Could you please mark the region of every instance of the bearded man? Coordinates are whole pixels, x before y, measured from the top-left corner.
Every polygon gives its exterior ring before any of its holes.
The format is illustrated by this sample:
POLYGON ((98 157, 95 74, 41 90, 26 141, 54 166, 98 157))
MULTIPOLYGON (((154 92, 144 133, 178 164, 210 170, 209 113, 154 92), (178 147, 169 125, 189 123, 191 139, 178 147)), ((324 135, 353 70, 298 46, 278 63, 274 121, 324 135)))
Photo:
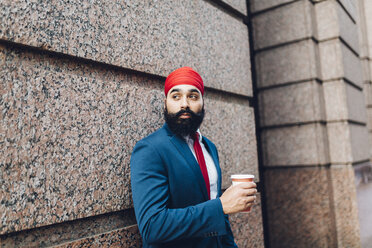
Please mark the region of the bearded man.
POLYGON ((183 67, 174 71, 166 78, 164 90, 165 94, 164 109, 165 124, 158 130, 138 142, 133 151, 131 159, 131 181, 134 207, 137 221, 143 242, 143 247, 161 247, 184 248, 198 247, 202 248, 229 247, 236 247, 228 218, 228 214, 240 212, 251 207, 255 200, 256 186, 253 182, 243 183, 229 187, 221 196, 221 171, 216 146, 208 139, 201 135, 199 128, 203 120, 204 114, 204 86, 203 81, 199 74, 190 67, 183 67))

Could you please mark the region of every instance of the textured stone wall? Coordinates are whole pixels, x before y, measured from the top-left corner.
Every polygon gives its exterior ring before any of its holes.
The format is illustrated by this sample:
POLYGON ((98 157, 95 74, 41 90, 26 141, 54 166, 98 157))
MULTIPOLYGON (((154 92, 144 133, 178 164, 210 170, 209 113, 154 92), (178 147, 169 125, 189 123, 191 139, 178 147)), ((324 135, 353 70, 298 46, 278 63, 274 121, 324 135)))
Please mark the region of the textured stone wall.
POLYGON ((295 1, 265 0, 251 0, 250 5, 252 17, 259 104, 261 141, 267 212, 269 247, 360 247, 358 212, 354 169, 362 165, 368 164, 371 156, 371 148, 368 137, 367 120, 364 95, 363 72, 360 56, 360 46, 358 38, 359 23, 357 19, 357 7, 354 1, 341 1, 327 0, 321 1, 299 0, 295 1))
MULTIPOLYGON (((372 76, 371 72, 372 66, 372 21, 370 17, 372 14, 372 2, 367 0, 359 0, 357 7, 358 20, 360 24, 359 29, 360 59, 362 64, 363 74, 363 90, 365 94, 365 104, 367 111, 367 125, 370 143, 372 143, 372 76)), ((370 210, 372 203, 372 162, 360 165, 359 165, 355 172, 356 172, 356 178, 360 229, 362 247, 369 247, 372 241, 372 214, 370 210)))
MULTIPOLYGON (((254 112, 250 103, 253 97, 250 64, 248 28, 242 19, 247 16, 245 0, 215 1, 78 1, 5 1, 0 2, 0 75, 1 79, 0 120, 0 163, 1 203, 0 239, 2 247, 43 247, 52 246, 63 247, 102 246, 123 247, 140 246, 141 242, 134 216, 131 196, 129 170, 130 153, 136 142, 162 125, 163 87, 164 77, 171 71, 181 66, 192 66, 202 74, 206 87, 206 119, 201 131, 213 140, 219 149, 223 176, 223 188, 229 187, 229 174, 239 172, 253 173, 259 179, 257 157, 254 112)), ((240 247, 263 247, 263 233, 260 200, 250 215, 238 214, 231 217, 234 234, 240 247)))

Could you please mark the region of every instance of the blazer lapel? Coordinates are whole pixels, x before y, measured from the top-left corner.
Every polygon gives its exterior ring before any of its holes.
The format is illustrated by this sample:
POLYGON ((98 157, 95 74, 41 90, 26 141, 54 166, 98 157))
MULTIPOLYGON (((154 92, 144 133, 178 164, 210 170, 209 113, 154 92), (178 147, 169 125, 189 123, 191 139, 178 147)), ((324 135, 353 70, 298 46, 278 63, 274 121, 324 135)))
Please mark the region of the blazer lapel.
POLYGON ((170 139, 171 141, 177 149, 179 153, 183 156, 186 161, 186 162, 190 167, 194 173, 198 183, 200 187, 204 197, 207 201, 208 197, 208 193, 206 188, 204 179, 202 174, 198 163, 186 142, 174 134, 170 139))

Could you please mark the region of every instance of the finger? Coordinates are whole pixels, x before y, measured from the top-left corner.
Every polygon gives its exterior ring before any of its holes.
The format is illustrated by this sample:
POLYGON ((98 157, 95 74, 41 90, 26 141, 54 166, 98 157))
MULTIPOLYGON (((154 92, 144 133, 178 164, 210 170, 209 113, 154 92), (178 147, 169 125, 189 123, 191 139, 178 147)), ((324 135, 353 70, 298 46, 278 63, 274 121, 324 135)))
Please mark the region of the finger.
POLYGON ((253 203, 255 202, 256 198, 256 196, 247 196, 249 197, 245 197, 247 198, 245 199, 247 204, 250 203, 254 204, 253 203))
POLYGON ((253 182, 243 182, 245 183, 241 183, 237 185, 239 187, 245 189, 255 188, 258 186, 253 182))
POLYGON ((257 191, 257 189, 253 188, 249 188, 251 189, 242 189, 240 193, 241 196, 247 196, 256 195, 257 191))

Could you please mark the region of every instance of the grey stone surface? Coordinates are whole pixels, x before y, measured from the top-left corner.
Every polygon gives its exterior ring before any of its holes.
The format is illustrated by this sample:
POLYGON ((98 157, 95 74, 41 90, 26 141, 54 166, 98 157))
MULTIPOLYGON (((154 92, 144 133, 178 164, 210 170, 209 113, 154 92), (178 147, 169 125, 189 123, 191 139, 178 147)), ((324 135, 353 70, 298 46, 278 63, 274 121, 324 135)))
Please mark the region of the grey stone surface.
POLYGON ((354 20, 355 21, 357 17, 357 1, 353 0, 337 0, 340 2, 347 12, 354 20))
POLYGON ((332 214, 333 210, 330 208, 332 200, 329 193, 328 180, 327 172, 325 168, 318 167, 302 168, 298 168, 269 169, 265 170, 267 209, 269 240, 270 247, 274 248, 325 247, 337 247, 335 245, 337 238, 334 231, 334 225, 332 225, 332 214))
POLYGON ((369 131, 372 131, 372 108, 370 107, 368 108, 366 108, 367 116, 367 126, 369 131))
POLYGON ((356 3, 357 9, 357 19, 356 21, 358 29, 359 45, 360 49, 359 50, 359 57, 364 58, 368 57, 368 31, 366 25, 367 19, 366 21, 364 0, 357 0, 357 5, 356 3))
POLYGON ((207 2, 195 0, 191 1, 145 1, 140 3, 133 1, 90 1, 68 2, 60 0, 54 1, 46 1, 37 4, 30 0, 22 1, 5 0, 0 3, 0 38, 14 42, 119 66, 162 76, 166 76, 173 70, 182 66, 191 66, 201 73, 207 86, 246 95, 252 95, 251 84, 248 33, 246 25, 207 2))
MULTIPOLYGON (((131 152, 136 142, 163 125, 163 81, 129 73, 122 70, 108 69, 103 65, 82 64, 68 58, 60 59, 51 56, 32 53, 0 46, 0 57, 4 60, 0 65, 0 72, 3 83, 0 102, 0 134, 0 156, 3 164, 0 168, 2 190, 0 234, 12 232, 117 211, 132 207, 129 172, 129 161, 131 152)), ((245 98, 236 98, 218 93, 206 93, 206 119, 202 127, 203 134, 213 140, 218 147, 225 186, 231 173, 241 172, 252 173, 258 177, 256 142, 253 111, 245 98)))
POLYGON ((333 200, 332 209, 334 216, 335 227, 337 235, 337 247, 360 247, 360 231, 358 217, 358 210, 356 192, 355 177, 352 165, 332 165, 328 170, 328 181, 331 183, 332 191, 330 195, 332 202, 333 200), (348 200, 345 201, 346 194, 348 200))
POLYGON ((245 0, 223 0, 224 2, 228 4, 232 7, 241 12, 242 14, 247 15, 247 4, 245 0))
POLYGON ((315 81, 310 81, 308 82, 291 85, 260 91, 259 94, 260 127, 275 125, 290 124, 296 123, 325 120, 324 101, 322 85, 315 81))
POLYGON ((258 86, 259 88, 291 82, 307 80, 315 78, 319 76, 318 53, 317 44, 311 39, 310 39, 278 47, 277 48, 257 53, 256 57, 257 79, 258 86))
POLYGON ((366 19, 365 17, 366 25, 366 33, 368 44, 368 57, 371 58, 372 58, 372 18, 370 18, 372 15, 372 2, 367 0, 364 0, 364 9, 363 9, 366 19))
POLYGON ((5 235, 0 235, 0 243, 2 248, 26 247, 30 247, 34 248, 39 247, 55 247, 55 245, 61 244, 67 242, 97 235, 97 234, 106 233, 123 227, 135 225, 136 221, 135 215, 133 209, 110 213, 103 215, 93 216, 89 218, 85 218, 67 222, 26 230, 5 235))
POLYGON ((298 1, 279 8, 274 9, 255 16, 252 19, 253 24, 254 40, 254 46, 256 50, 271 46, 309 37, 316 36, 316 29, 314 21, 315 17, 314 8, 312 4, 308 1, 298 1))
POLYGON ((296 165, 296 166, 325 164, 329 162, 328 153, 326 127, 322 124, 314 123, 316 124, 299 125, 287 127, 283 127, 271 129, 262 130, 263 158, 264 166, 287 166, 296 165))
POLYGON ((367 127, 365 126, 358 125, 345 122, 333 122, 331 123, 327 123, 327 127, 329 144, 330 155, 331 163, 335 164, 340 163, 351 163, 360 161, 365 160, 370 158, 370 147, 367 127))
POLYGON ((372 107, 372 82, 367 82, 369 83, 364 83, 363 86, 363 91, 365 95, 365 99, 366 105, 372 107))
POLYGON ((257 193, 256 197, 256 201, 251 210, 248 214, 246 213, 238 213, 229 215, 229 219, 232 230, 233 230, 234 240, 238 247, 251 248, 264 248, 264 241, 262 221, 262 215, 261 194, 257 193))
POLYGON ((366 114, 365 101, 364 96, 362 91, 348 84, 343 80, 338 80, 334 81, 328 81, 323 84, 324 90, 325 107, 326 109, 327 121, 346 120, 351 120, 366 123, 366 114))
POLYGON ((333 166, 327 167, 289 168, 283 168, 279 170, 269 169, 265 171, 265 175, 267 187, 266 193, 269 236, 270 247, 278 248, 287 247, 293 248, 304 247, 360 247, 358 212, 353 170, 351 165, 343 166, 333 166))
POLYGON ((251 0, 250 3, 252 13, 264 10, 270 8, 275 7, 279 5, 287 3, 297 1, 295 0, 251 0))
POLYGON ((372 154, 371 153, 371 146, 370 141, 368 135, 368 128, 365 126, 361 126, 352 124, 350 125, 351 133, 351 144, 352 148, 353 162, 361 161, 370 159, 372 154))
POLYGON ((255 131, 254 113, 246 101, 236 100, 222 95, 210 94, 206 94, 206 116, 201 129, 202 133, 213 141, 216 145, 219 151, 220 164, 222 171, 222 188, 228 188, 231 184, 230 176, 233 174, 243 173, 255 175, 258 182, 259 180, 257 154, 257 147, 255 131))
POLYGON ((321 72, 323 80, 327 80, 343 78, 343 77, 362 88, 363 75, 362 66, 360 59, 346 46, 337 39, 331 39, 333 40, 326 41, 319 43, 320 58, 321 64, 321 72))
POLYGON ((339 2, 335 1, 323 1, 315 5, 315 8, 317 24, 318 34, 319 40, 325 40, 336 37, 340 37, 347 43, 357 52, 359 52, 358 27, 356 24, 345 11, 342 7, 339 2))
POLYGON ((361 59, 361 62, 363 74, 363 82, 366 83, 371 83, 372 81, 371 73, 370 68, 370 63, 369 59, 365 58, 366 59, 361 59))

